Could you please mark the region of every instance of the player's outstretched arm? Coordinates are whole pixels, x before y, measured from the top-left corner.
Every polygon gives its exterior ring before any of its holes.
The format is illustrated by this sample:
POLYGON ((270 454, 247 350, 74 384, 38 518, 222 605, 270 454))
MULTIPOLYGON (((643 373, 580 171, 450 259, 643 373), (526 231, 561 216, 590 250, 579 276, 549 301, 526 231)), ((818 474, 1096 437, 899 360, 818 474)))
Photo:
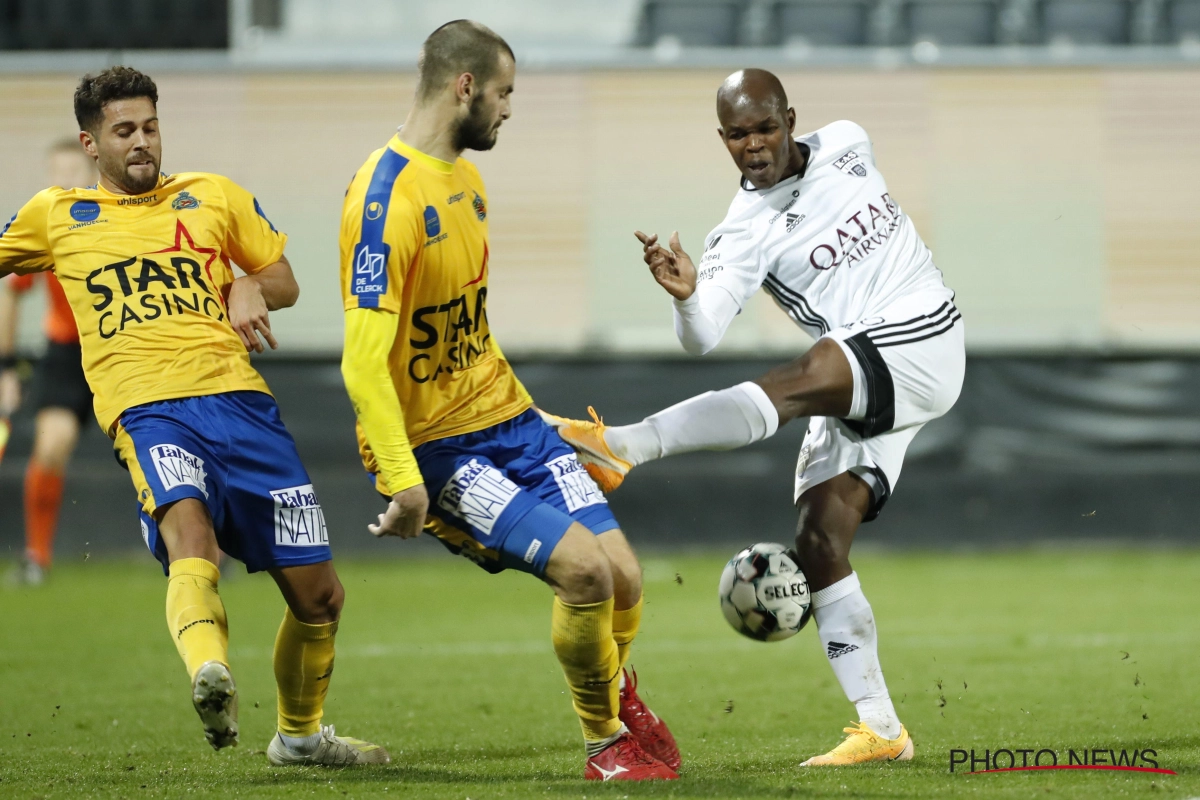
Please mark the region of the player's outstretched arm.
POLYGON ((274 350, 279 346, 270 329, 269 312, 294 305, 299 295, 299 287, 289 263, 282 255, 279 261, 253 273, 239 278, 231 284, 228 300, 229 318, 231 324, 248 350, 263 353, 262 339, 274 350))

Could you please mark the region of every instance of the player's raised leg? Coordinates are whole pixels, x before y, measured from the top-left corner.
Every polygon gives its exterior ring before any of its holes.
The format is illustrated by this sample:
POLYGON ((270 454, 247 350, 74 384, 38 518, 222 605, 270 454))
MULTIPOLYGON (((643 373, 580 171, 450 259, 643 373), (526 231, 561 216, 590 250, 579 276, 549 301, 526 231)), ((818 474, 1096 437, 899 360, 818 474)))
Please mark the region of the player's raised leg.
POLYGON ((620 692, 621 657, 613 632, 614 602, 614 581, 609 559, 597 537, 576 521, 568 529, 551 553, 544 576, 555 592, 552 620, 552 641, 572 695, 573 705, 581 723, 587 754, 586 778, 596 780, 628 780, 673 779, 678 777, 674 770, 646 752, 620 718, 620 692))
POLYGON ((853 371, 841 347, 830 339, 821 339, 803 356, 771 371, 754 381, 693 397, 659 412, 638 423, 622 426, 606 426, 595 414, 593 423, 541 414, 579 454, 588 471, 606 493, 618 487, 629 470, 642 463, 672 455, 703 450, 726 450, 745 446, 773 435, 781 425, 799 416, 844 416, 850 413, 854 389, 853 371))
POLYGON ((623 533, 618 528, 600 534, 597 538, 609 562, 614 586, 613 636, 617 646, 621 669, 620 686, 620 719, 647 752, 674 770, 678 770, 681 764, 680 753, 676 742, 666 723, 651 710, 637 694, 637 670, 628 669, 633 641, 639 632, 643 606, 642 583, 642 570, 637 558, 623 533))
POLYGON ((166 603, 167 622, 177 649, 186 666, 192 685, 192 700, 204 727, 205 736, 216 750, 238 743, 238 707, 236 686, 229 668, 227 617, 218 590, 219 574, 219 551, 211 518, 205 505, 197 499, 185 498, 167 506, 158 520, 157 533, 166 549, 169 576, 166 603))
POLYGON ((336 767, 391 762, 385 748, 357 739, 336 735, 334 726, 321 726, 324 704, 334 667, 335 638, 345 593, 331 561, 318 563, 270 570, 288 605, 275 642, 274 669, 278 692, 278 713, 277 732, 267 750, 269 761, 276 766, 311 764, 336 767))
POLYGON ((849 554, 855 532, 872 504, 871 490, 861 478, 847 471, 806 491, 798 500, 799 517, 795 549, 812 591, 813 612, 823 650, 847 698, 857 707, 859 724, 846 728, 847 738, 830 752, 806 760, 802 766, 837 766, 877 760, 907 760, 913 757, 913 741, 898 719, 885 682, 879 658, 874 614, 850 565, 849 554))

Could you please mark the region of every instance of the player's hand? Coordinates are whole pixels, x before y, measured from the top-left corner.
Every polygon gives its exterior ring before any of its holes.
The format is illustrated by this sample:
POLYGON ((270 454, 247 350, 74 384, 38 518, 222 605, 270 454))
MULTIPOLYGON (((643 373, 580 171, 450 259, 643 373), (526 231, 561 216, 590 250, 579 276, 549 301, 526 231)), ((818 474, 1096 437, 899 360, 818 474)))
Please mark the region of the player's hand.
POLYGON ((230 323, 239 336, 247 350, 259 353, 264 351, 262 340, 273 350, 278 348, 277 341, 271 333, 267 303, 263 297, 261 288, 252 276, 244 276, 237 279, 231 284, 227 302, 230 323))
POLYGON ((18 372, 14 369, 0 370, 0 418, 9 417, 18 410, 21 400, 21 387, 18 372))
POLYGON ((692 259, 681 247, 677 231, 673 233, 669 242, 670 250, 659 244, 657 234, 649 235, 635 230, 635 235, 644 247, 644 260, 655 280, 673 297, 678 300, 685 300, 693 294, 696 288, 697 272, 692 259))
POLYGON ((419 484, 394 495, 385 513, 378 515, 378 524, 367 525, 369 532, 376 537, 397 536, 403 539, 410 539, 420 535, 424 526, 428 509, 428 494, 423 484, 419 484))

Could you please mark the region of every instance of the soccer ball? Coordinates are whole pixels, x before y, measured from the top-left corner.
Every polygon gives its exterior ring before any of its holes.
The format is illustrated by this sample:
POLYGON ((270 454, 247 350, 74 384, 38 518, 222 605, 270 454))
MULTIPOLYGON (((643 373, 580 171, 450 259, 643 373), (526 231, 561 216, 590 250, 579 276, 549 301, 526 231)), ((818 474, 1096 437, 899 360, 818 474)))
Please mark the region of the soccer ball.
POLYGON ((811 615, 811 598, 806 578, 782 544, 760 543, 744 549, 733 557, 724 568, 719 585, 719 598, 723 614, 734 630, 756 641, 778 641, 791 637, 804 627, 811 615))

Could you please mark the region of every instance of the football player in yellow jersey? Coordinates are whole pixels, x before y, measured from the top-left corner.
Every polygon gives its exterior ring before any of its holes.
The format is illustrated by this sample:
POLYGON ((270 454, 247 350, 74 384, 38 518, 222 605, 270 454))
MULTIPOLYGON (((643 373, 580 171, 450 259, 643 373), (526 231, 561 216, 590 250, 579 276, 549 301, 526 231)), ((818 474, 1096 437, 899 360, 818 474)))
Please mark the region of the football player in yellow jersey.
POLYGON ((346 337, 342 371, 356 412, 364 464, 389 504, 371 533, 411 539, 425 529, 490 572, 513 568, 538 576, 554 589, 551 636, 582 726, 586 747, 585 777, 597 780, 674 779, 680 753, 667 727, 637 698, 635 677, 625 680, 624 666, 642 614, 641 568, 601 494, 572 451, 542 419, 490 333, 486 309, 489 265, 487 194, 477 169, 459 156, 464 149, 489 150, 509 115, 515 68, 513 53, 501 37, 480 24, 460 19, 439 28, 423 43, 416 103, 400 131, 357 172, 345 196, 340 241, 346 337))
POLYGON ((98 165, 99 184, 86 189, 50 188, 34 196, 0 232, 0 276, 54 270, 78 323, 86 378, 95 395, 95 412, 137 488, 143 539, 168 574, 166 620, 192 682, 192 698, 210 744, 217 749, 238 743, 237 693, 229 665, 227 617, 217 589, 219 549, 245 562, 249 571, 270 571, 288 605, 275 643, 274 670, 278 687, 278 733, 267 748, 271 763, 343 765, 388 762, 386 751, 369 743, 338 736, 320 720, 334 660, 334 641, 344 593, 333 567, 322 510, 267 385, 251 365, 248 351, 276 345, 267 313, 294 304, 299 290, 284 254, 285 237, 274 228, 253 196, 225 177, 203 173, 162 174, 156 85, 148 76, 123 66, 81 80, 73 99, 83 147, 98 165), (233 263, 246 274, 235 278, 233 263))

